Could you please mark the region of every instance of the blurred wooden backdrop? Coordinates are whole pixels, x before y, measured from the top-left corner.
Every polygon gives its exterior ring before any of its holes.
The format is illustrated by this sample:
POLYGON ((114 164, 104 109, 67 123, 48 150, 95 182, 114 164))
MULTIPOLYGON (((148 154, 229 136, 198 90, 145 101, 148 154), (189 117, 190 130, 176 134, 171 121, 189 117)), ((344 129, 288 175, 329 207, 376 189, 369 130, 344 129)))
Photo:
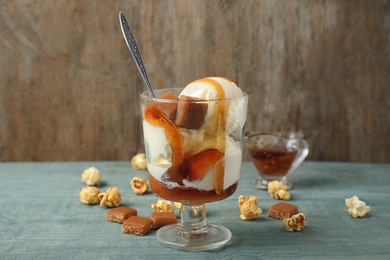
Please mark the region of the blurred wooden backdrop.
POLYGON ((0 0, 0 161, 105 160, 129 160, 135 153, 143 151, 139 98, 144 86, 123 39, 119 24, 118 11, 124 11, 137 37, 154 88, 185 86, 191 80, 211 75, 219 75, 235 79, 250 96, 247 129, 260 131, 279 130, 302 130, 307 136, 311 150, 309 160, 390 162, 390 1, 386 0, 212 0, 128 0, 106 1, 72 0, 11 0, 0 0))

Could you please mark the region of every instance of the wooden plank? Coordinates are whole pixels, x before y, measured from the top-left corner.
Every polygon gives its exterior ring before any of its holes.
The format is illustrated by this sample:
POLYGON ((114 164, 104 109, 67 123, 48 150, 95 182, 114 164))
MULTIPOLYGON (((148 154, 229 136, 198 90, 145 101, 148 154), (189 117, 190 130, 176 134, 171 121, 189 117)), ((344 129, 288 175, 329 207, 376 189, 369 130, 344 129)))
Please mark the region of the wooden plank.
MULTIPOLYGON (((103 160, 128 160, 136 153, 144 150, 140 117, 139 95, 145 88, 121 35, 117 12, 124 11, 137 37, 154 88, 185 86, 191 80, 211 75, 221 75, 237 80, 242 89, 250 94, 247 129, 260 131, 283 130, 302 130, 307 136, 311 149, 308 159, 319 160, 390 162, 390 64, 389 60, 390 36, 390 2, 381 0, 368 0, 350 1, 345 0, 315 1, 306 0, 272 1, 249 0, 245 1, 165 0, 104 1, 100 2, 68 0, 33 2, 17 0, 1 2, 0 7, 0 149, 0 161, 103 160)), ((244 158, 249 159, 247 151, 244 158)))

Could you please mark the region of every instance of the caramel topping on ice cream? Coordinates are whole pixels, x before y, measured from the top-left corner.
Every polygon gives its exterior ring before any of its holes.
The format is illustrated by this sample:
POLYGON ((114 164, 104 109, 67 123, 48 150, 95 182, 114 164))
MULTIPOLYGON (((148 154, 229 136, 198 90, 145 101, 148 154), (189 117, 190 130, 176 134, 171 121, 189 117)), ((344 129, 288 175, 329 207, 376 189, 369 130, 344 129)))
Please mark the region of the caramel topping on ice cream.
POLYGON ((183 139, 180 133, 175 126, 158 107, 154 106, 149 106, 145 108, 144 115, 145 120, 149 123, 155 126, 163 128, 165 135, 172 150, 173 151, 172 156, 172 166, 168 170, 168 174, 171 180, 176 179, 177 169, 181 164, 183 160, 182 143, 183 139))
MULTIPOLYGON (((210 86, 215 90, 217 94, 217 98, 222 100, 220 102, 216 101, 218 114, 217 115, 216 129, 217 141, 217 150, 223 154, 225 153, 226 131, 226 114, 228 110, 228 106, 226 102, 224 89, 222 87, 218 82, 210 77, 197 80, 189 84, 200 82, 206 83, 210 86)), ((222 159, 217 162, 214 171, 214 184, 217 195, 218 194, 222 193, 224 186, 224 167, 223 156, 222 159)))
MULTIPOLYGON (((218 102, 218 107, 217 132, 217 149, 223 154, 225 153, 226 131, 226 117, 227 105, 225 101, 218 102)), ((224 186, 224 164, 223 159, 217 162, 215 167, 214 178, 214 184, 217 195, 218 194, 222 193, 224 186)), ((218 82, 209 78, 204 79, 204 81, 210 84, 216 91, 219 99, 224 99, 225 95, 224 91, 221 86, 218 82)))

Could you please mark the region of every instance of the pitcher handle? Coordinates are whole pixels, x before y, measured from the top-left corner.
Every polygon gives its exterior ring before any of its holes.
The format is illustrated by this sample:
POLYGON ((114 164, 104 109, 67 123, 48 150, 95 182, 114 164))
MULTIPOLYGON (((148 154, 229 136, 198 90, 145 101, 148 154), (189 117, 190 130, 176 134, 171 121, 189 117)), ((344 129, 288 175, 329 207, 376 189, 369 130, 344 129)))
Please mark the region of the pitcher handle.
POLYGON ((297 156, 296 157, 288 172, 288 174, 292 172, 298 168, 303 161, 304 161, 307 156, 309 152, 309 148, 308 144, 306 140, 302 139, 300 145, 297 156))

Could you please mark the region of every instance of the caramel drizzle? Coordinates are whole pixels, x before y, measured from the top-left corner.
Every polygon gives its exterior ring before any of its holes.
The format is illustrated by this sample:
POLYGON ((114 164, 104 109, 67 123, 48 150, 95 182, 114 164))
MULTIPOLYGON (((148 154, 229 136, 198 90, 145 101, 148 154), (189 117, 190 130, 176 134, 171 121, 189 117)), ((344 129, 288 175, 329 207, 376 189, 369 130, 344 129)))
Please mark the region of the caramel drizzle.
POLYGON ((173 182, 181 176, 177 176, 177 169, 182 163, 184 158, 182 144, 183 146, 183 138, 179 131, 176 127, 162 111, 156 106, 150 105, 145 108, 144 115, 145 120, 152 125, 164 128, 164 133, 167 139, 172 151, 172 166, 168 170, 168 175, 173 182))
MULTIPOLYGON (((211 86, 217 93, 218 99, 222 99, 220 101, 216 101, 218 110, 217 133, 217 149, 220 153, 225 154, 226 138, 226 116, 228 110, 224 91, 220 84, 216 81, 210 78, 199 79, 198 82, 204 82, 211 86)), ((214 187, 217 194, 222 194, 224 187, 224 156, 216 164, 214 170, 214 187)))

